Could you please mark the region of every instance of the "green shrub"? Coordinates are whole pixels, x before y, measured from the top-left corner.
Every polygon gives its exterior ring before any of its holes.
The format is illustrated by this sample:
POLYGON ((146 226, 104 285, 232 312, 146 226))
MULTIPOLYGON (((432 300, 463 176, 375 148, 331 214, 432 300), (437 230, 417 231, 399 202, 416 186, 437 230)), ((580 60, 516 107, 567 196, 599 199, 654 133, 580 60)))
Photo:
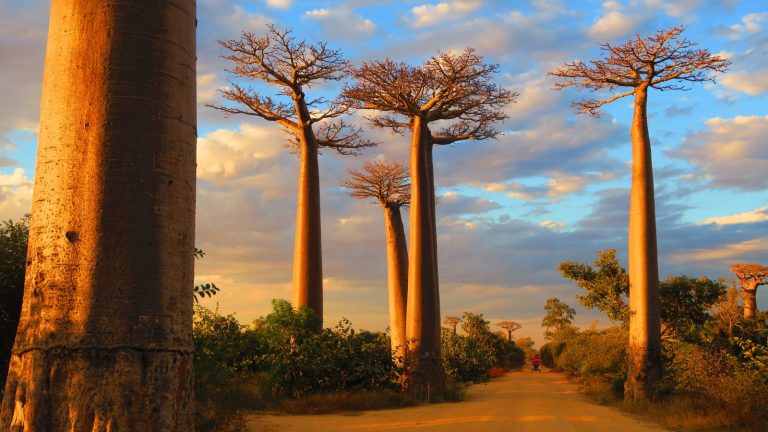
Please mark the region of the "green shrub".
POLYGON ((447 330, 443 331, 441 339, 441 353, 444 370, 447 376, 462 382, 481 382, 489 379, 489 370, 494 367, 509 369, 521 367, 524 363, 525 357, 524 351, 514 343, 507 340, 501 336, 490 331, 489 322, 484 320, 483 315, 466 312, 462 318, 464 335, 457 334, 447 330))
POLYGON ((768 411, 768 401, 765 397, 768 392, 768 375, 748 362, 741 361, 737 358, 722 351, 710 351, 698 345, 686 343, 671 345, 670 361, 667 365, 664 385, 679 395, 693 396, 706 410, 723 410, 735 423, 748 422, 756 415, 765 415, 768 411))

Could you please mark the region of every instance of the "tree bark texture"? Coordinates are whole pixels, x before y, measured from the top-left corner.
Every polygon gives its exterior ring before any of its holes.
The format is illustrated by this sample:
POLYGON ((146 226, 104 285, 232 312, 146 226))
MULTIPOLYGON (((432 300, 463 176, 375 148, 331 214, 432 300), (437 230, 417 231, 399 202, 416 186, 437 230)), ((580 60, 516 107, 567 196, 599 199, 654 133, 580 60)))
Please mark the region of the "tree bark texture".
POLYGON ((300 162, 293 272, 292 304, 294 308, 306 306, 312 309, 319 318, 323 318, 323 291, 322 258, 318 148, 310 121, 310 116, 302 93, 295 101, 299 121, 302 126, 299 136, 300 144, 300 162))
POLYGON ((432 241, 432 265, 434 274, 435 310, 436 325, 438 329, 441 329, 440 295, 439 282, 438 255, 436 220, 436 193, 434 175, 433 153, 434 145, 430 140, 426 146, 426 150, 427 171, 429 176, 430 216, 430 225, 432 241))
POLYGON ((429 148, 429 130, 426 123, 418 116, 412 120, 412 137, 410 153, 411 196, 410 219, 410 245, 406 331, 407 335, 406 374, 406 385, 415 389, 429 385, 431 394, 437 399, 441 398, 444 384, 444 375, 440 355, 440 337, 439 302, 436 284, 433 220, 431 210, 432 203, 428 152, 429 148))
POLYGON ((631 134, 633 156, 629 224, 629 271, 630 285, 629 304, 631 312, 629 330, 629 354, 628 377, 625 386, 625 397, 634 400, 653 397, 654 389, 662 374, 661 355, 660 316, 654 192, 651 152, 646 110, 647 104, 647 86, 637 87, 634 105, 634 112, 631 134))
POLYGON ((757 310, 756 299, 757 283, 754 288, 743 288, 744 306, 744 318, 749 319, 753 319, 756 315, 757 310))
POLYGON ((388 274, 388 289, 391 348, 397 362, 400 366, 405 358, 406 342, 406 308, 408 280, 408 257, 407 246, 402 218, 399 206, 384 206, 384 214, 387 248, 388 274))
POLYGON ((40 131, 22 313, 0 411, 0 431, 193 431, 192 308, 196 142, 195 57, 195 1, 53 0, 43 82, 40 131))

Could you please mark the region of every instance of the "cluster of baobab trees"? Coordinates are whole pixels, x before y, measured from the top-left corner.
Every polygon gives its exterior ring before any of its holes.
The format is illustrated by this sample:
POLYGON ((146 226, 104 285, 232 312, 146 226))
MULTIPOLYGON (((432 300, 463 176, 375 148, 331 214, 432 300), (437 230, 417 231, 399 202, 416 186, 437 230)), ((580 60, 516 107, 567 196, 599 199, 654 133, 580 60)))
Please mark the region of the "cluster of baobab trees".
MULTIPOLYGON (((121 0, 105 2, 53 0, 43 83, 39 143, 22 312, 0 411, 0 429, 14 431, 193 430, 192 339, 196 129, 195 88, 195 6, 192 0, 144 3, 121 0)), ((292 39, 289 32, 270 27, 263 38, 245 32, 241 39, 224 42, 235 73, 276 85, 285 102, 233 84, 223 94, 236 105, 216 108, 272 120, 294 136, 300 157, 300 183, 297 209, 293 307, 307 306, 322 316, 322 267, 319 211, 318 149, 325 146, 346 154, 370 145, 359 130, 340 120, 349 109, 375 110, 371 125, 410 134, 410 240, 405 327, 410 382, 431 384, 437 395, 443 379, 439 355, 440 322, 432 151, 434 146, 498 136, 494 124, 506 118, 502 108, 515 100, 517 93, 495 85, 490 78, 498 71, 470 49, 457 53, 440 53, 418 67, 385 59, 350 67, 337 50, 292 39), (304 92, 315 83, 340 80, 351 77, 338 100, 310 99, 304 92)), ((627 395, 644 398, 660 375, 657 269, 652 177, 646 107, 649 89, 679 89, 690 83, 711 80, 709 73, 723 71, 729 62, 687 42, 678 26, 619 46, 604 45, 605 60, 569 63, 551 74, 562 79, 558 87, 574 86, 595 90, 623 87, 629 89, 603 100, 578 103, 579 109, 595 115, 600 106, 624 96, 634 95, 632 200, 630 222, 630 305, 633 312, 630 333, 631 364, 627 395)))
MULTIPOLYGON (((487 64, 471 48, 459 53, 439 53, 418 67, 390 60, 366 62, 356 68, 346 63, 338 51, 328 49, 326 45, 294 40, 289 31, 270 26, 263 38, 246 32, 240 39, 222 42, 234 64, 233 73, 276 85, 291 102, 281 102, 234 84, 223 93, 236 107, 215 106, 227 112, 253 115, 276 122, 297 136, 301 163, 294 265, 293 306, 307 306, 320 314, 322 310, 322 276, 317 148, 327 146, 347 153, 373 144, 362 139, 362 132, 336 119, 351 109, 374 111, 370 126, 391 129, 399 134, 410 132, 410 192, 404 167, 395 163, 368 163, 344 182, 354 197, 376 199, 384 209, 388 243, 390 322, 395 352, 405 357, 406 383, 429 384, 439 393, 443 379, 439 355, 439 283, 437 260, 433 147, 460 141, 494 138, 500 133, 493 125, 507 118, 502 109, 519 95, 490 81, 498 66, 487 64), (339 80, 349 77, 338 99, 309 99, 304 92, 315 80, 339 80), (410 203, 410 254, 406 251, 399 208, 410 203), (312 127, 318 125, 317 136, 312 127)), ((625 395, 631 399, 648 398, 661 376, 661 345, 654 193, 647 109, 649 90, 684 90, 688 84, 713 80, 712 72, 724 72, 730 62, 696 46, 683 36, 684 27, 673 27, 644 38, 638 36, 619 46, 603 44, 604 58, 587 63, 580 61, 568 63, 549 74, 559 79, 554 89, 570 87, 609 92, 603 99, 587 99, 573 104, 580 111, 597 117, 602 106, 624 97, 634 96, 634 112, 631 130, 633 157, 629 231, 630 316, 629 369, 625 395)))
POLYGON ((263 37, 245 31, 239 39, 221 42, 234 66, 234 74, 276 86, 284 100, 262 94, 234 82, 221 93, 235 105, 213 107, 229 113, 253 115, 277 123, 291 135, 298 147, 300 171, 294 256, 292 302, 294 307, 308 307, 322 317, 322 273, 318 149, 327 147, 348 155, 373 144, 362 137, 361 130, 345 123, 340 117, 352 109, 378 112, 370 121, 373 127, 391 129, 399 133, 410 132, 410 169, 395 162, 373 162, 364 164, 364 172, 354 170, 344 184, 355 198, 376 200, 384 210, 388 246, 390 319, 393 350, 405 361, 406 371, 404 383, 408 385, 430 385, 436 395, 441 395, 444 378, 440 357, 440 319, 433 158, 433 146, 496 137, 500 132, 492 125, 505 119, 504 106, 515 100, 518 94, 491 82, 499 66, 484 63, 482 58, 469 48, 460 53, 440 53, 419 66, 388 60, 367 62, 355 68, 343 59, 339 51, 328 48, 326 44, 297 41, 288 31, 269 24, 263 37), (306 91, 320 82, 336 81, 350 77, 338 98, 329 100, 307 96, 306 91), (410 255, 407 251, 400 207, 410 205, 410 255))

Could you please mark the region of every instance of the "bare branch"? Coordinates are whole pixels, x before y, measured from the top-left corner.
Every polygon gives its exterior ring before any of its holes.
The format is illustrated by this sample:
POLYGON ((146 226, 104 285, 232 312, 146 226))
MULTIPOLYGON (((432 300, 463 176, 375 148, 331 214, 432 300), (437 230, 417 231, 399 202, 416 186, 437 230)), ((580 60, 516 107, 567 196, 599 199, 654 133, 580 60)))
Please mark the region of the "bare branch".
POLYGON ((492 125, 507 118, 502 108, 517 99, 518 93, 499 87, 492 82, 492 78, 498 71, 498 65, 483 63, 483 59, 469 48, 460 54, 439 53, 427 61, 420 68, 389 60, 365 63, 351 73, 356 82, 344 88, 343 95, 357 109, 373 110, 385 113, 368 119, 374 127, 390 128, 399 133, 410 127, 410 120, 417 116, 425 119, 427 123, 438 121, 449 121, 448 125, 433 136, 435 144, 446 144, 468 139, 485 139, 495 137, 500 133, 492 125))
POLYGON ((632 94, 637 87, 646 86, 661 90, 687 90, 694 83, 714 80, 713 73, 723 72, 728 68, 731 62, 704 49, 695 49, 696 44, 683 37, 684 27, 680 26, 658 31, 653 35, 643 38, 639 35, 619 46, 607 44, 600 45, 605 54, 602 60, 595 60, 587 64, 581 61, 569 62, 548 74, 562 79, 553 85, 555 90, 573 86, 590 90, 607 90, 612 91, 617 87, 628 87, 634 90, 600 100, 591 99, 573 104, 579 111, 594 116, 599 116, 598 110, 602 106, 615 100, 632 94))
POLYGON ((381 161, 371 161, 363 163, 363 171, 352 169, 348 170, 349 177, 341 182, 341 186, 348 188, 351 196, 358 199, 374 199, 384 207, 397 208, 408 205, 410 201, 410 187, 408 171, 408 167, 395 161, 383 160, 381 161))
POLYGON ((342 120, 324 123, 320 125, 315 133, 317 144, 319 148, 330 148, 342 155, 361 155, 360 149, 376 146, 378 143, 365 139, 362 135, 362 127, 355 128, 349 125, 342 120))

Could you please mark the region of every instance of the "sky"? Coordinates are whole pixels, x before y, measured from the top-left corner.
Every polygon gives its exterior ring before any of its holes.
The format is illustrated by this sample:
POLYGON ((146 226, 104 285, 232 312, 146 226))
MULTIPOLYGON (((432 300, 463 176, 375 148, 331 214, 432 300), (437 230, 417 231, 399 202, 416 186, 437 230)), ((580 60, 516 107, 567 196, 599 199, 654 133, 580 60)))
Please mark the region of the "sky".
MULTIPOLYGON (((501 320, 516 320, 524 326, 514 334, 543 342, 540 324, 546 299, 556 296, 577 309, 576 325, 609 324, 600 312, 581 309, 575 296, 581 291, 556 271, 561 261, 592 262, 598 249, 615 248, 625 267, 631 160, 629 132, 632 100, 623 98, 606 107, 600 119, 574 113, 571 102, 590 95, 573 90, 552 91, 554 80, 546 74, 567 61, 598 59, 600 43, 618 43, 676 25, 685 25, 687 38, 732 61, 732 66, 713 83, 700 84, 687 91, 650 93, 649 118, 655 176, 660 276, 679 275, 718 277, 729 276, 728 265, 735 262, 768 262, 768 61, 768 5, 762 0, 631 0, 627 1, 489 0, 357 0, 335 1, 266 0, 198 0, 198 164, 196 245, 207 253, 196 265, 196 281, 216 283, 222 292, 202 302, 247 323, 270 312, 270 299, 290 297, 298 160, 285 146, 286 137, 277 125, 248 116, 225 116, 205 105, 222 102, 218 92, 232 77, 217 41, 238 38, 242 30, 262 34, 268 22, 292 29, 296 37, 340 49, 351 63, 388 58, 417 65, 437 53, 472 47, 490 63, 500 64, 496 84, 520 93, 519 100, 504 109, 509 118, 497 127, 504 133, 497 139, 435 148, 437 222, 442 316, 459 316, 465 311, 480 313, 494 325, 501 320)), ((364 127, 366 135, 381 144, 356 158, 323 151, 320 161, 326 327, 346 316, 358 329, 385 330, 388 321, 384 229, 381 209, 374 203, 353 200, 339 184, 348 170, 376 157, 408 162, 408 137, 369 128, 363 112, 355 112, 346 120, 364 127)), ((0 0, 0 219, 17 218, 30 210, 49 1, 0 0)), ((340 88, 334 84, 308 89, 308 95, 333 96, 340 88)), ((768 308, 768 292, 758 292, 758 308, 768 308)))

